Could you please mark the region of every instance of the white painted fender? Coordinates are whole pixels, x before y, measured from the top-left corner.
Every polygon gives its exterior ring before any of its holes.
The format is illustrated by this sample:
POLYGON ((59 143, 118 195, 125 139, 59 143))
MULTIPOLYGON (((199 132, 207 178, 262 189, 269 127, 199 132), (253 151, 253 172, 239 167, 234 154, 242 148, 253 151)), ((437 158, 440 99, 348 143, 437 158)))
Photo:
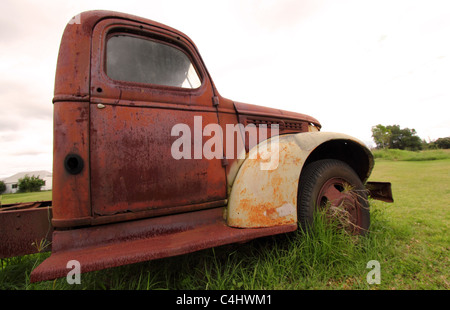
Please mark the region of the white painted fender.
POLYGON ((321 132, 309 132, 305 133, 291 134, 274 137, 263 142, 251 149, 239 169, 234 179, 229 196, 226 216, 228 225, 233 227, 248 228, 267 227, 288 224, 293 224, 297 222, 297 198, 299 177, 304 164, 310 154, 321 144, 333 140, 353 141, 369 152, 365 144, 351 136, 339 133, 321 132))

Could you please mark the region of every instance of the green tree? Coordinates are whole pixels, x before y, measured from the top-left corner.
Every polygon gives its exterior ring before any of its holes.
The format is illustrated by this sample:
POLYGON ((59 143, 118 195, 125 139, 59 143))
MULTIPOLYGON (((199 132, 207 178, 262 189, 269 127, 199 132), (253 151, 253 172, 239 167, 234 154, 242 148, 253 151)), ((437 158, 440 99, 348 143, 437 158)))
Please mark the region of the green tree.
POLYGON ((406 128, 402 129, 399 125, 390 125, 386 127, 391 131, 389 143, 389 148, 394 149, 411 150, 416 151, 422 149, 422 143, 421 139, 417 136, 417 132, 413 129, 406 128))
POLYGON ((389 146, 389 142, 391 134, 390 130, 385 126, 384 126, 380 124, 377 125, 372 127, 372 136, 377 146, 377 148, 379 148, 383 149, 389 146))
POLYGON ((4 181, 0 181, 0 194, 1 194, 6 191, 6 183, 5 185, 4 181))
POLYGON ((378 148, 387 148, 394 149, 411 150, 416 151, 422 149, 422 142, 415 129, 403 128, 403 129, 398 125, 390 125, 386 126, 380 125, 372 127, 372 136, 378 148))
POLYGON ((436 144, 438 148, 443 149, 449 149, 450 147, 450 137, 445 137, 447 138, 441 138, 437 139, 434 143, 436 144))
POLYGON ((31 176, 25 175, 25 177, 21 178, 18 180, 18 184, 19 192, 33 192, 40 191, 41 187, 45 185, 45 181, 39 178, 39 176, 31 176))

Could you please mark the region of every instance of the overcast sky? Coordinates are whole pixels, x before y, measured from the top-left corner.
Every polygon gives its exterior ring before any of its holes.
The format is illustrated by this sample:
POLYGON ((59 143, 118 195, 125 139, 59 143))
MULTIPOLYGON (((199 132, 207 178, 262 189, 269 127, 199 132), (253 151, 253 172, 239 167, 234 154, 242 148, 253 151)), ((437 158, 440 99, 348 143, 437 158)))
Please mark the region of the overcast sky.
POLYGON ((60 40, 65 26, 72 17, 83 11, 98 9, 111 10, 134 14, 166 24, 187 34, 196 44, 221 95, 232 100, 289 110, 311 115, 322 123, 324 131, 340 132, 352 135, 371 145, 371 127, 378 124, 415 128, 422 139, 429 140, 450 136, 450 1, 415 0, 287 0, 185 1, 159 0, 136 1, 132 0, 111 1, 0 0, 0 179, 21 171, 52 170, 52 104, 55 68, 60 40))

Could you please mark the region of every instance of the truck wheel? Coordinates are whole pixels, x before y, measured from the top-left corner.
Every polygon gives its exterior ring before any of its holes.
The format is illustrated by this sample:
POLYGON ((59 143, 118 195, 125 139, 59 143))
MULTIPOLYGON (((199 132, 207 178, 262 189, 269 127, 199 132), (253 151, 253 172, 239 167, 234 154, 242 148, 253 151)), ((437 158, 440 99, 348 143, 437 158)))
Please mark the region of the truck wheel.
POLYGON ((327 159, 314 162, 305 167, 301 175, 298 194, 298 201, 297 205, 299 226, 304 230, 311 228, 313 224, 314 216, 316 210, 323 210, 327 218, 336 219, 339 226, 343 228, 350 233, 356 235, 364 235, 368 230, 370 223, 370 216, 369 207, 366 190, 360 179, 351 167, 342 161, 331 159, 327 159))

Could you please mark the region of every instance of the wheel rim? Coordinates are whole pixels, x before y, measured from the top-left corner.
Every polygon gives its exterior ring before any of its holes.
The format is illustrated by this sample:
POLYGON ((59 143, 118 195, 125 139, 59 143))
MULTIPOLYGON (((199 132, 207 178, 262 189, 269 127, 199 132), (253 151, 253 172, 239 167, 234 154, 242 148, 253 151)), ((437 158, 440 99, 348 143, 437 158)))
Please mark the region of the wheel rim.
POLYGON ((326 216, 338 220, 338 224, 351 234, 359 234, 362 225, 361 220, 361 208, 362 208, 357 191, 345 180, 341 178, 331 178, 322 185, 316 200, 320 209, 325 211, 326 216))

